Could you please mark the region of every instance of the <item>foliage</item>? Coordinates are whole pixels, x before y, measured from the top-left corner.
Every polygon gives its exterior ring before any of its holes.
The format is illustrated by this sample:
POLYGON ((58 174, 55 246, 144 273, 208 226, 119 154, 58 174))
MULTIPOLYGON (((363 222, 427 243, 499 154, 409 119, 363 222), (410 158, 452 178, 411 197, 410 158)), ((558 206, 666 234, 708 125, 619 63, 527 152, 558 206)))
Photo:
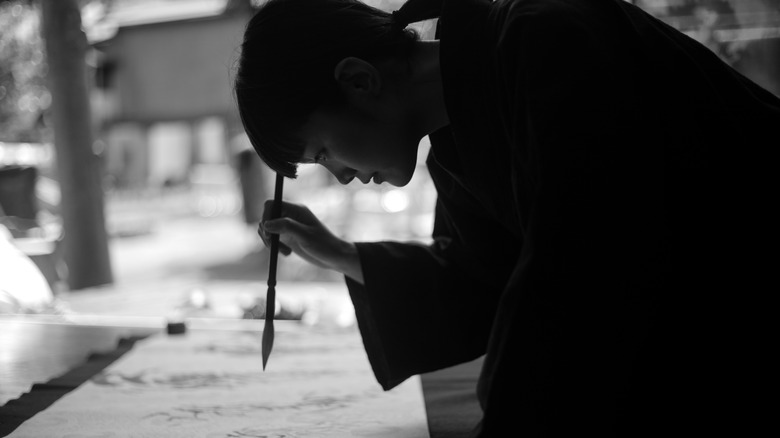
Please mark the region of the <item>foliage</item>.
POLYGON ((40 31, 40 16, 38 8, 32 1, 0 1, 0 141, 41 141, 44 134, 43 115, 50 105, 51 96, 46 86, 46 77, 47 68, 44 43, 40 31))

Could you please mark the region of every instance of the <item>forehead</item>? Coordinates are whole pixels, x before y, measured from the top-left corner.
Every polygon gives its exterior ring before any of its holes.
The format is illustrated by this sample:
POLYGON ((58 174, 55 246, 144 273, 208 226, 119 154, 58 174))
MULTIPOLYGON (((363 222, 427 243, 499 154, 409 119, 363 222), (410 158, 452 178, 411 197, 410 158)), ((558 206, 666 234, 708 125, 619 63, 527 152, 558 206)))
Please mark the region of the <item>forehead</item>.
POLYGON ((305 150, 303 155, 299 161, 298 164, 316 164, 316 162, 317 152, 311 151, 307 150, 305 150))
POLYGON ((303 146, 303 153, 300 160, 300 164, 310 164, 315 163, 315 159, 318 154, 322 150, 321 141, 319 141, 319 135, 309 126, 306 125, 300 129, 298 133, 303 146))

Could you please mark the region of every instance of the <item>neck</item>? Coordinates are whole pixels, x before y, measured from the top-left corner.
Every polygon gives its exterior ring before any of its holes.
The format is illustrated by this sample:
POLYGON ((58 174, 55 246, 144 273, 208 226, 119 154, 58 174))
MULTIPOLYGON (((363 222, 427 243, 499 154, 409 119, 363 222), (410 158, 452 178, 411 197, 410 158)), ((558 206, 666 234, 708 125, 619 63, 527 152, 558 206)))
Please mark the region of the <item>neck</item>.
POLYGON ((416 119, 422 135, 427 135, 449 124, 449 119, 445 105, 439 59, 439 41, 418 41, 411 55, 411 76, 409 82, 410 92, 409 109, 416 119))

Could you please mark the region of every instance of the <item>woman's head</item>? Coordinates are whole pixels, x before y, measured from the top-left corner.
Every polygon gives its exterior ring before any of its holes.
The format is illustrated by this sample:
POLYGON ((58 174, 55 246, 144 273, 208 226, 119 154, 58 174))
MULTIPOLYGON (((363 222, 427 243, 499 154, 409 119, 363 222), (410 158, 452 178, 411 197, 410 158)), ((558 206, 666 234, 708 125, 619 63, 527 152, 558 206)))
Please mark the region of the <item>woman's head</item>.
POLYGON ((272 169, 289 177, 295 176, 296 164, 305 160, 306 144, 301 131, 315 111, 326 109, 330 112, 340 111, 349 103, 334 74, 335 69, 342 60, 352 57, 372 63, 387 59, 407 56, 417 38, 415 33, 396 24, 391 14, 354 0, 269 0, 250 21, 246 29, 235 79, 235 91, 240 117, 250 140, 259 155, 272 169))

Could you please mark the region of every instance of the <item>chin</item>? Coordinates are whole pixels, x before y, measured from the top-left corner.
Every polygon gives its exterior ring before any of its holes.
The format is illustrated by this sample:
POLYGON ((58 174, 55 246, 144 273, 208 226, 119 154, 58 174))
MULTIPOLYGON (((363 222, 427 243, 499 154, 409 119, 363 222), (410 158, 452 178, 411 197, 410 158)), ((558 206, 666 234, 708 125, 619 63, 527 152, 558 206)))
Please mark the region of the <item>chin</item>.
POLYGON ((414 153, 410 153, 401 160, 397 161, 394 166, 387 169, 389 172, 385 175, 384 182, 396 187, 403 187, 409 184, 417 168, 417 146, 415 143, 415 147, 410 149, 414 153))
POLYGON ((407 185, 411 180, 414 172, 413 172, 408 172, 398 173, 388 177, 388 178, 383 181, 393 186, 398 187, 403 187, 407 185))

